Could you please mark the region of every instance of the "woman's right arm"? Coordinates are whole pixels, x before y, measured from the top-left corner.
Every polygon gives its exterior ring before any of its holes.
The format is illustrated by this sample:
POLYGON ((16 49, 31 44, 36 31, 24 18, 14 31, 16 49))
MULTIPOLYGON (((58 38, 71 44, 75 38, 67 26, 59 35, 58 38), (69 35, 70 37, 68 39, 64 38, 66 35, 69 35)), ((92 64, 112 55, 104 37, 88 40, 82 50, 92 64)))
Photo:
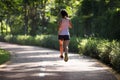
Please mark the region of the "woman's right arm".
POLYGON ((58 24, 58 35, 61 31, 61 26, 62 20, 60 20, 58 24))

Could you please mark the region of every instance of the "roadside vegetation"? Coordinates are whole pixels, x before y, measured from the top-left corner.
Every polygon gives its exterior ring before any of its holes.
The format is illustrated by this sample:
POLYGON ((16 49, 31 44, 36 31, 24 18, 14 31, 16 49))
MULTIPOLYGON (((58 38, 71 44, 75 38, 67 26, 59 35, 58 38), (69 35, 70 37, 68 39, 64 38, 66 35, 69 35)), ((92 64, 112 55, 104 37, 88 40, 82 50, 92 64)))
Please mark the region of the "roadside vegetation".
MULTIPOLYGON (((111 40, 99 38, 91 37, 87 38, 83 38, 72 36, 74 37, 71 37, 70 45, 69 46, 69 50, 70 52, 79 53, 80 55, 84 55, 89 56, 93 58, 95 58, 101 61, 109 66, 114 68, 116 71, 120 72, 120 41, 115 40, 111 40)), ((34 36, 26 35, 19 35, 17 36, 9 35, 4 37, 4 40, 11 43, 15 43, 25 45, 32 45, 45 47, 53 49, 55 49, 59 50, 59 46, 57 36, 55 35, 37 35, 33 37, 34 36)))
POLYGON ((1 49, 0 50, 0 64, 2 64, 9 60, 10 58, 10 53, 8 51, 1 49))

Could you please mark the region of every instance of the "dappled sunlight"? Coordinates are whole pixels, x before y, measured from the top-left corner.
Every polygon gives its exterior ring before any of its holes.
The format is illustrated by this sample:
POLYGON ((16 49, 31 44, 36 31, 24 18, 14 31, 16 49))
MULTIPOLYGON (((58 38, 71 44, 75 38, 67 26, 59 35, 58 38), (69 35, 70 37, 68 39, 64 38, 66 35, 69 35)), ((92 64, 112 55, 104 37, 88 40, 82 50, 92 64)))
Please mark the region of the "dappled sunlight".
POLYGON ((28 75, 24 73, 19 73, 12 75, 12 74, 5 77, 12 78, 14 78, 12 79, 17 78, 26 77, 28 75))
POLYGON ((33 53, 39 52, 41 53, 44 52, 42 53, 51 52, 55 52, 51 50, 38 50, 36 51, 32 50, 34 51, 31 50, 29 51, 22 51, 17 53, 30 53, 28 54, 33 53))
POLYGON ((64 70, 66 72, 73 72, 74 71, 78 72, 81 71, 79 72, 84 71, 89 71, 102 70, 106 70, 109 68, 94 66, 97 64, 95 62, 91 62, 83 61, 84 60, 80 61, 79 60, 77 61, 76 59, 72 59, 67 62, 61 61, 51 61, 53 62, 49 61, 46 61, 42 62, 42 66, 45 66, 47 68, 46 71, 57 71, 62 72, 64 70))
POLYGON ((40 73, 36 74, 33 75, 41 77, 50 76, 61 76, 59 74, 55 73, 40 73))
POLYGON ((10 44, 4 44, 0 43, 0 44, 4 46, 0 46, 0 47, 5 49, 12 48, 16 48, 18 46, 16 45, 11 46, 10 44))

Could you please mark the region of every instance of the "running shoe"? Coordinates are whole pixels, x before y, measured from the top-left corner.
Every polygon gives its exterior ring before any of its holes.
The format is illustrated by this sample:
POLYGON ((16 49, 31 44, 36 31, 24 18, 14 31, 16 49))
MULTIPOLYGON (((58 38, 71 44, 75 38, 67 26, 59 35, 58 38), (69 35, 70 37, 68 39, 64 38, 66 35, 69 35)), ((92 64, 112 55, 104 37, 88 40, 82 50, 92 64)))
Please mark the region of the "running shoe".
POLYGON ((63 59, 63 55, 59 55, 61 56, 59 57, 63 59))
POLYGON ((64 61, 67 62, 68 60, 68 53, 65 53, 64 61))

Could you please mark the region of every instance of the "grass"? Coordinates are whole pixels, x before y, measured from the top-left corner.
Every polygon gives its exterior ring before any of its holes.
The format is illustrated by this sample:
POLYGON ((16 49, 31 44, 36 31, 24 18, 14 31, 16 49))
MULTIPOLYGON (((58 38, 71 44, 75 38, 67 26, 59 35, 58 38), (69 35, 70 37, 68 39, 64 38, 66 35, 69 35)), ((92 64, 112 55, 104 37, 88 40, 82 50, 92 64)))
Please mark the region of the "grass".
POLYGON ((10 53, 9 52, 2 49, 0 49, 0 64, 2 64, 9 60, 10 58, 10 53))

